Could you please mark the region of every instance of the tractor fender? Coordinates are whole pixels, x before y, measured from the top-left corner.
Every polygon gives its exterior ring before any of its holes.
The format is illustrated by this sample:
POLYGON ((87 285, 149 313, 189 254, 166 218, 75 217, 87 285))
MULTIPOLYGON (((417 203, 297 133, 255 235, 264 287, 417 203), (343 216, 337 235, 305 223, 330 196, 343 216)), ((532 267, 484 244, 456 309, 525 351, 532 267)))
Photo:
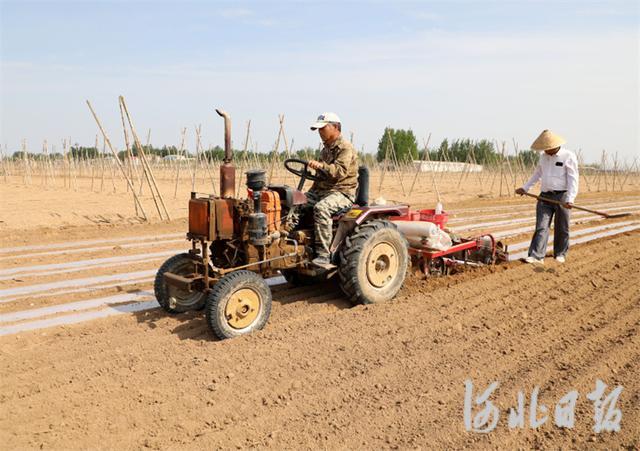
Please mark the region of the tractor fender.
POLYGON ((341 246, 344 240, 355 227, 369 220, 375 219, 381 216, 405 216, 409 214, 409 205, 388 205, 386 206, 354 206, 340 218, 337 231, 334 235, 330 249, 331 254, 335 254, 341 246))

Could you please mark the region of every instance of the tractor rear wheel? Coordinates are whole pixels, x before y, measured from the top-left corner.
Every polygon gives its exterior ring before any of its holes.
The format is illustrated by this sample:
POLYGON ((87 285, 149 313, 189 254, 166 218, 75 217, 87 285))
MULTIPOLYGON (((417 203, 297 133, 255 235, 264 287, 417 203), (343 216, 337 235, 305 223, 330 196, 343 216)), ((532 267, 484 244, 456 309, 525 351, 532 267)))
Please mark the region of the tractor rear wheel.
POLYGON ((195 270, 194 261, 189 258, 187 254, 178 254, 165 261, 158 271, 155 278, 154 285, 154 290, 156 298, 161 307, 167 312, 171 314, 185 312, 191 310, 198 310, 204 307, 206 300, 206 293, 198 291, 189 292, 169 285, 164 281, 164 274, 168 272, 183 276, 190 276, 195 270))
POLYGON ((272 299, 270 288, 261 276, 248 270, 238 270, 225 275, 218 281, 209 294, 206 309, 206 320, 213 333, 220 339, 230 338, 249 333, 263 328, 266 324, 270 315, 272 299))
POLYGON ((340 252, 340 258, 339 275, 341 288, 353 303, 373 304, 391 300, 398 292, 403 284, 409 263, 408 242, 391 221, 377 219, 365 223, 355 228, 351 235, 347 238, 340 252))

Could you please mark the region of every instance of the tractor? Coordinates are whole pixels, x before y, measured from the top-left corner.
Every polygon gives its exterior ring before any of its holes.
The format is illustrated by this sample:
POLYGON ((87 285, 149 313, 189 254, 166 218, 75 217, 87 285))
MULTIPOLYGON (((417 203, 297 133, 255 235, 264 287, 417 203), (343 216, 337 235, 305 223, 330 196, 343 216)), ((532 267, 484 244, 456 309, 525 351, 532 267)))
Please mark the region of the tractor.
POLYGON ((305 182, 318 180, 328 176, 323 171, 311 169, 305 160, 289 159, 284 161, 285 169, 299 177, 297 187, 267 184, 266 171, 258 169, 246 171, 247 198, 235 198, 235 169, 231 144, 231 119, 225 111, 215 110, 225 121, 225 156, 220 168, 220 196, 192 192, 189 201, 187 238, 191 243, 191 249, 168 259, 158 270, 154 284, 155 295, 162 308, 169 313, 205 309, 207 323, 214 335, 221 339, 236 337, 263 328, 270 317, 272 298, 267 280, 281 274, 292 285, 305 285, 336 278, 346 297, 353 303, 379 303, 391 300, 402 287, 410 262, 409 243, 391 219, 410 215, 409 205, 370 206, 368 200, 368 169, 360 166, 356 201, 352 207, 339 212, 333 218, 333 239, 330 250, 333 269, 318 268, 310 263, 314 256, 314 230, 312 214, 303 214, 295 228, 286 228, 286 221, 293 209, 301 209, 307 202, 303 189, 305 182))

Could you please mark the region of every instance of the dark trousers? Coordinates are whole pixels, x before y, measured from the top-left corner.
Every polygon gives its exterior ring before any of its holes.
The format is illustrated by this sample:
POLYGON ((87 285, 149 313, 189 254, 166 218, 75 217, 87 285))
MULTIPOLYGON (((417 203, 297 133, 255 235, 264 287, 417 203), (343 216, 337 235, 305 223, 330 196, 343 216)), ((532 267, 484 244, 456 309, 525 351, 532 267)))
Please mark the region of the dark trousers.
MULTIPOLYGON (((529 248, 528 255, 540 259, 545 257, 551 222, 554 219, 554 257, 563 256, 567 254, 569 246, 569 232, 570 210, 564 207, 538 200, 536 208, 536 225, 534 234, 529 248)), ((540 196, 566 203, 566 192, 544 192, 540 196)))

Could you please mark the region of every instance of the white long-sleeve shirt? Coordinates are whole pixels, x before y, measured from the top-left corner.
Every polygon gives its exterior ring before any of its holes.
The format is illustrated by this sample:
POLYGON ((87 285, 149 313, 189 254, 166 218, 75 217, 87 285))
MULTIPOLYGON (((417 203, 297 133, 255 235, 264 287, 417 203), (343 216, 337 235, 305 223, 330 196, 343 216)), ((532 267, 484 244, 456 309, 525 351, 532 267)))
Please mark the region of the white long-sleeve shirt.
POLYGON ((579 181, 578 162, 575 153, 561 146, 559 151, 553 155, 548 155, 544 152, 542 152, 537 166, 531 178, 524 184, 523 189, 527 192, 539 179, 541 182, 541 192, 554 191, 567 191, 566 202, 573 203, 578 193, 579 181))

